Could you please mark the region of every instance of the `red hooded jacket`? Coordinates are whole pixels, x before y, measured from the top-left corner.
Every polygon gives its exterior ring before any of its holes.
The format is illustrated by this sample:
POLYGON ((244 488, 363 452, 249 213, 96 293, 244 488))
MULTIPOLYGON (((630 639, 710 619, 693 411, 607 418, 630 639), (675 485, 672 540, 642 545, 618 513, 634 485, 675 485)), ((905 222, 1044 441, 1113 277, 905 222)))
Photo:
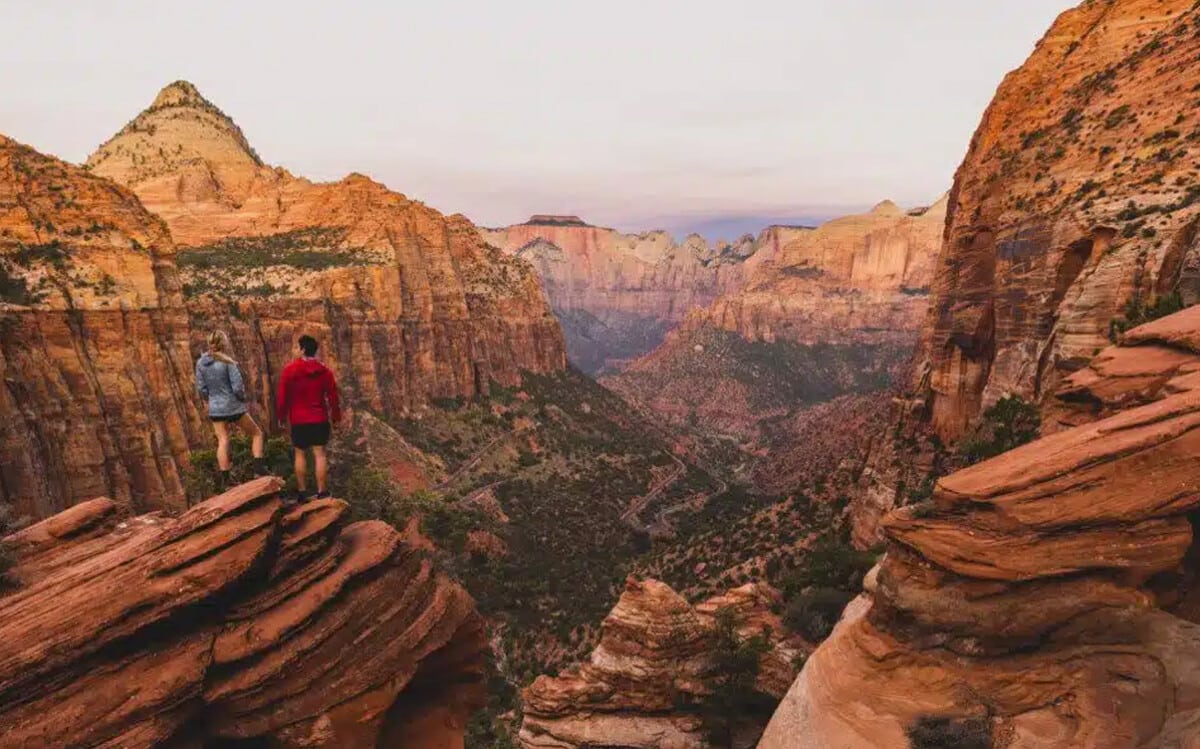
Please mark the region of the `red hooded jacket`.
POLYGON ((278 417, 292 425, 311 424, 340 421, 341 416, 337 386, 332 372, 318 360, 310 358, 299 358, 286 365, 282 373, 277 395, 276 412, 278 417))

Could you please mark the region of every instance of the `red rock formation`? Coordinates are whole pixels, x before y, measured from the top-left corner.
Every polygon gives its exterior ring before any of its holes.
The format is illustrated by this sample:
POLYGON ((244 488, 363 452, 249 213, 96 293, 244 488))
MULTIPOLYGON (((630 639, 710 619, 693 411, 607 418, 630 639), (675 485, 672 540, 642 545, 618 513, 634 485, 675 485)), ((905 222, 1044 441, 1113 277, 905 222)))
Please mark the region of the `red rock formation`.
POLYGON ((178 466, 204 430, 191 393, 192 354, 189 348, 189 325, 174 264, 174 247, 163 223, 146 212, 130 191, 0 136, 0 371, 7 385, 0 392, 0 501, 13 505, 17 514, 43 518, 81 499, 105 494, 143 506, 168 504, 183 498, 178 466))
POLYGON ((798 652, 779 639, 783 625, 771 611, 779 594, 761 585, 749 584, 694 607, 666 584, 653 580, 630 581, 617 604, 602 625, 602 638, 587 663, 558 677, 540 676, 524 693, 524 718, 519 743, 528 749, 547 747, 619 746, 626 747, 708 747, 699 719, 684 706, 706 694, 705 677, 711 667, 715 614, 722 609, 733 610, 743 636, 757 635, 766 627, 773 633, 771 650, 762 657, 757 688, 765 694, 782 695, 794 674, 792 662, 798 652))
POLYGON ((329 499, 285 510, 277 498, 279 480, 264 477, 198 505, 177 518, 155 515, 126 518, 111 500, 99 499, 78 505, 6 539, 16 555, 20 587, 0 599, 0 747, 194 747, 225 739, 266 739, 281 747, 460 747, 466 717, 482 703, 484 639, 481 621, 466 593, 432 570, 430 561, 381 522, 346 524, 346 505, 329 499))
POLYGON ((262 165, 234 124, 184 82, 166 87, 152 106, 97 152, 83 171, 0 137, 0 369, 9 385, 0 392, 0 498, 25 516, 44 517, 80 500, 104 494, 140 510, 183 506, 180 473, 189 451, 211 438, 192 392, 192 361, 209 329, 227 329, 253 395, 252 412, 271 425, 272 388, 300 333, 317 335, 350 403, 389 416, 420 408, 431 398, 485 394, 492 381, 515 385, 523 371, 549 372, 566 366, 562 335, 528 266, 482 244, 473 226, 461 217, 446 217, 358 175, 320 186, 262 165), (139 197, 164 216, 181 239, 196 245, 177 255, 166 226, 142 207, 139 197), (131 185, 134 192, 100 177, 107 175, 131 185))
POLYGON ((752 270, 740 289, 695 312, 659 348, 603 381, 607 386, 678 423, 698 423, 707 429, 749 440, 773 441, 762 433, 762 425, 790 414, 794 409, 840 396, 886 388, 908 360, 925 312, 933 259, 937 252, 944 215, 944 200, 914 216, 886 201, 867 214, 836 219, 812 230, 788 230, 778 247, 754 254, 752 270))
POLYGON ((1106 344, 1112 321, 1122 315, 1126 302, 1145 303, 1174 290, 1196 301, 1196 234, 1195 140, 1200 130, 1191 95, 1200 80, 1200 39, 1192 31, 1200 11, 1188 0, 1117 0, 1085 3, 1061 15, 1025 64, 1005 78, 974 137, 951 192, 945 249, 938 263, 923 351, 928 367, 922 387, 929 402, 929 419, 943 439, 959 437, 979 411, 1010 392, 1038 401, 1052 395, 1060 379, 1106 344))
POLYGON ((484 240, 532 264, 540 275, 552 305, 564 325, 572 361, 589 373, 620 367, 623 361, 647 352, 662 342, 663 335, 695 308, 710 305, 719 295, 735 291, 757 261, 797 230, 780 227, 767 228, 757 240, 747 235, 733 244, 722 242, 711 244, 694 234, 678 245, 667 232, 655 231, 634 235, 589 225, 574 216, 533 216, 528 222, 500 229, 481 229, 484 240))
POLYGON ((1200 362, 1200 315, 1189 310, 1129 332, 1125 346, 1106 351, 1062 385, 1059 432, 940 480, 929 503, 895 510, 882 523, 889 550, 871 592, 851 607, 838 629, 814 654, 765 733, 761 748, 908 747, 907 730, 924 717, 973 720, 1005 747, 1185 747, 1200 743, 1200 632, 1193 525, 1200 505, 1200 391, 1191 384, 1200 362))
POLYGON ((446 217, 357 173, 335 183, 317 184, 263 164, 233 122, 184 81, 166 86, 152 105, 88 158, 87 169, 132 188, 148 209, 164 218, 178 244, 189 248, 180 265, 194 323, 201 328, 219 324, 234 328, 236 348, 262 388, 294 353, 294 339, 302 329, 327 342, 324 353, 360 402, 378 412, 395 413, 423 405, 429 397, 469 397, 486 391, 491 380, 515 385, 522 371, 552 372, 566 365, 562 335, 528 266, 487 247, 464 216, 446 217), (228 300, 237 301, 237 315, 228 320, 228 300))
POLYGON ((932 263, 940 248, 946 203, 944 199, 916 214, 903 212, 893 203, 885 200, 867 214, 834 219, 816 229, 793 231, 775 252, 763 255, 740 290, 717 300, 712 306, 695 315, 699 322, 737 333, 747 340, 769 342, 784 340, 800 343, 835 342, 873 343, 899 341, 910 342, 923 320, 932 274, 932 263))

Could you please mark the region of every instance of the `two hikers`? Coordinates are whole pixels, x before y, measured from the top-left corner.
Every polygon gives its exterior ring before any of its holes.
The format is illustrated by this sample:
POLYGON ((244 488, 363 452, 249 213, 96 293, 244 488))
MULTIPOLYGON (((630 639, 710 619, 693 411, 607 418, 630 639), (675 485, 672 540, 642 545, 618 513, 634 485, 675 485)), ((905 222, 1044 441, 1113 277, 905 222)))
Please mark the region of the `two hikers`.
MULTIPOLYGON (((304 335, 298 340, 301 356, 284 367, 277 392, 276 412, 281 424, 289 425, 293 449, 298 501, 307 499, 307 450, 312 449, 315 458, 316 498, 330 497, 327 485, 328 462, 325 447, 331 437, 331 424, 340 421, 341 415, 336 381, 331 371, 315 358, 320 345, 312 336, 304 335)), ((229 488, 231 464, 228 426, 234 423, 250 436, 256 475, 266 475, 263 432, 248 412, 245 386, 241 370, 232 355, 228 336, 222 331, 215 331, 208 338, 207 349, 197 360, 195 371, 197 391, 207 404, 209 418, 217 438, 218 491, 229 488)))
POLYGON ((276 411, 282 426, 285 421, 289 426, 293 450, 298 500, 306 499, 307 477, 306 450, 311 448, 315 457, 316 499, 330 497, 327 487, 328 464, 325 447, 331 435, 331 423, 337 423, 341 417, 337 386, 332 372, 315 358, 318 351, 318 341, 305 334, 298 341, 302 356, 286 366, 282 373, 277 394, 276 411))

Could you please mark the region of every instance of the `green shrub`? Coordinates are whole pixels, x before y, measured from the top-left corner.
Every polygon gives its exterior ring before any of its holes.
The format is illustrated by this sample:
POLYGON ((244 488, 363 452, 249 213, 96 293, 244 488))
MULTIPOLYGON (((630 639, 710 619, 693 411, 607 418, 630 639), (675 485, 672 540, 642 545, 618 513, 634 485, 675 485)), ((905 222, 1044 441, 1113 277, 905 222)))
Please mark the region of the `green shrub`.
POLYGON ((703 678, 707 692, 698 705, 700 718, 709 742, 714 746, 732 749, 739 725, 751 720, 767 720, 775 706, 775 700, 757 691, 755 687, 762 655, 770 649, 767 633, 746 637, 739 635, 736 614, 732 609, 725 608, 716 613, 716 630, 711 667, 703 678))
POLYGON ((3 302, 25 306, 31 306, 43 300, 45 294, 31 290, 23 277, 12 274, 4 264, 0 264, 0 302, 3 302))
POLYGON ((986 718, 965 718, 961 719, 933 716, 923 716, 908 728, 907 732, 912 749, 991 749, 993 745, 992 727, 991 721, 986 718))
POLYGON ((19 521, 14 518, 11 506, 7 505, 0 505, 0 593, 12 586, 14 581, 10 578, 9 574, 16 563, 15 555, 5 539, 6 536, 18 530, 24 525, 24 521, 19 521))
POLYGON ((818 642, 828 637, 839 620, 847 604, 856 597, 857 593, 846 590, 822 587, 806 589, 789 601, 784 616, 784 623, 791 629, 800 633, 811 641, 818 642))
POLYGON ((1129 301, 1126 305, 1121 316, 1114 319, 1110 324, 1110 339, 1116 342, 1120 334, 1138 326, 1180 311, 1186 307, 1181 296, 1177 291, 1155 297, 1152 303, 1147 304, 1145 300, 1139 296, 1129 301))
MULTIPOLYGON (((215 447, 191 452, 190 464, 183 474, 184 486, 190 504, 205 500, 217 494, 217 463, 215 447)), ((242 435, 230 435, 230 455, 232 464, 230 476, 231 483, 235 485, 255 478, 250 438, 242 435)), ((270 474, 289 478, 292 474, 292 451, 289 443, 283 436, 266 439, 264 446, 264 456, 270 474)))
POLYGON ((824 588, 848 591, 856 591, 861 588, 863 577, 875 565, 875 556, 869 552, 859 551, 849 544, 830 537, 825 537, 814 544, 805 554, 800 566, 787 575, 781 582, 780 586, 785 596, 790 598, 809 588, 824 588))
POLYGON ((984 412, 982 420, 963 441, 959 451, 968 466, 999 455, 1036 439, 1040 431, 1041 416, 1037 406, 1015 395, 1002 398, 984 412))

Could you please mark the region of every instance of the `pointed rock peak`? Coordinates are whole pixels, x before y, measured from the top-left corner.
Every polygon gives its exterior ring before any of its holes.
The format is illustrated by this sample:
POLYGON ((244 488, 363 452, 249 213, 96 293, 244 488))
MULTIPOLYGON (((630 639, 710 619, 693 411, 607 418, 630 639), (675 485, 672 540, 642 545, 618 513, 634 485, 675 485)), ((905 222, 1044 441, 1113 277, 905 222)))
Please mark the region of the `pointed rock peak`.
POLYGON ((876 205, 871 211, 871 215, 892 216, 902 215, 904 213, 897 204, 890 200, 884 200, 876 205))
POLYGON ((220 177, 221 182, 237 182, 264 165, 233 120, 201 95, 191 82, 180 80, 169 84, 159 91, 150 107, 143 111, 89 157, 85 165, 95 173, 133 188, 147 181, 199 166, 220 177))
POLYGON ((380 183, 368 176, 360 172, 351 172, 342 179, 342 182, 348 184, 356 184, 378 186, 382 186, 382 183, 380 183))
POLYGON ((194 84, 184 80, 178 80, 162 88, 149 109, 154 110, 168 107, 183 106, 197 106, 205 108, 216 108, 202 96, 194 84))

